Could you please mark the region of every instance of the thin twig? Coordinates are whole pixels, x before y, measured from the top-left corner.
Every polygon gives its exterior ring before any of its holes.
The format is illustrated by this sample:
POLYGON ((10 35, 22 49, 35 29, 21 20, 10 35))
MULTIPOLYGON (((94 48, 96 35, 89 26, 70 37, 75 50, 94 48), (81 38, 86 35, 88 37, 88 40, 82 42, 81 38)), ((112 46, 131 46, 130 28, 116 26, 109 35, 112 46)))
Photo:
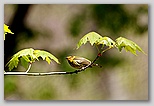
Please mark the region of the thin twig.
POLYGON ((101 55, 106 51, 112 48, 113 47, 110 47, 104 50, 100 53, 99 53, 95 59, 90 63, 92 64, 90 64, 85 67, 81 69, 70 72, 48 72, 40 73, 36 72, 35 74, 35 72, 31 73, 33 72, 28 73, 29 69, 30 71, 31 65, 31 63, 29 66, 26 72, 4 72, 4 75, 22 75, 35 76, 39 76, 54 75, 62 75, 66 74, 64 75, 68 74, 72 74, 76 73, 76 74, 80 72, 84 71, 88 68, 92 66, 101 55))
POLYGON ((55 75, 66 74, 66 72, 47 72, 45 73, 46 72, 42 73, 35 72, 37 73, 33 72, 35 73, 29 72, 31 73, 21 72, 5 72, 4 75, 22 75, 35 76, 40 76, 51 75, 55 75))
POLYGON ((36 72, 37 73, 33 72, 28 73, 24 72, 5 72, 4 75, 22 75, 35 76, 40 76, 53 75, 61 75, 68 74, 72 74, 76 73, 76 75, 79 71, 80 72, 84 70, 74 70, 76 71, 68 72, 44 72, 40 73, 36 72))
POLYGON ((96 48, 99 53, 100 51, 97 45, 95 45, 96 48))
POLYGON ((107 48, 100 53, 102 54, 108 50, 114 47, 109 47, 107 48))
POLYGON ((27 74, 30 69, 32 65, 31 63, 30 63, 28 68, 26 72, 27 74))
POLYGON ((64 75, 69 74, 74 74, 75 73, 76 74, 85 70, 89 67, 93 65, 92 64, 96 61, 99 56, 97 57, 96 58, 92 63, 85 67, 81 69, 70 72, 51 72, 37 73, 39 72, 34 73, 30 72, 32 73, 27 73, 29 70, 31 66, 31 63, 29 66, 28 70, 25 72, 4 72, 4 75, 22 75, 35 76, 40 76, 53 75, 62 75, 66 74, 64 75))
POLYGON ((4 72, 4 75, 22 75, 35 76, 40 76, 53 75, 61 75, 68 74, 72 74, 76 73, 76 74, 82 71, 83 71, 91 65, 91 64, 81 69, 70 72, 47 72, 41 73, 35 72, 37 73, 33 72, 35 73, 30 72, 32 73, 22 72, 4 72))

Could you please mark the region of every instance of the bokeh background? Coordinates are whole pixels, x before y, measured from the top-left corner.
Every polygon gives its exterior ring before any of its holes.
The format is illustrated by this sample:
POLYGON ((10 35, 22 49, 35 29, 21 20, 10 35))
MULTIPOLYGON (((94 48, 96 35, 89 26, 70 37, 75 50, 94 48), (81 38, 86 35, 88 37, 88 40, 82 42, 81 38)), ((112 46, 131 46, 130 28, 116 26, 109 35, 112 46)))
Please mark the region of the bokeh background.
MULTIPOLYGON (((22 49, 31 48, 45 50, 50 52, 58 58, 61 63, 60 65, 53 62, 49 65, 46 61, 38 61, 33 64, 30 72, 39 72, 62 71, 72 71, 76 70, 69 66, 65 58, 69 55, 77 55, 85 57, 91 60, 95 58, 98 52, 96 48, 86 44, 77 50, 76 49, 76 45, 81 38, 90 31, 95 31, 103 36, 108 36, 114 40, 120 36, 128 38, 138 44, 147 54, 147 56, 137 51, 138 57, 124 50, 120 54, 117 49, 112 49, 104 53, 96 63, 102 64, 103 68, 90 68, 83 72, 77 74, 67 75, 37 76, 4 76, 4 99, 7 100, 148 100, 149 94, 148 96, 148 4, 19 4, 4 4, 4 23, 8 25, 11 30, 15 35, 7 34, 4 43, 4 65, 8 62, 12 55, 22 49)), ((18 68, 12 71, 24 71, 26 70, 19 64, 18 68)), ((8 71, 7 67, 4 67, 5 71, 8 71)))

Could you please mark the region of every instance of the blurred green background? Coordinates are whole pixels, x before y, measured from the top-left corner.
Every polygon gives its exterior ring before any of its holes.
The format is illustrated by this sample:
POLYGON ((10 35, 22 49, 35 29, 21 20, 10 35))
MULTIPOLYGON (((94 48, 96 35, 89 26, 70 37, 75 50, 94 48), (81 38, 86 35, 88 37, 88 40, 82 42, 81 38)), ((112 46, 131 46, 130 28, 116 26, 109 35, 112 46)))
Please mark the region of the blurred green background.
MULTIPOLYGON (((50 52, 58 58, 61 64, 59 65, 53 62, 49 65, 44 61, 35 62, 32 66, 30 72, 38 72, 61 71, 73 71, 76 70, 70 67, 65 58, 69 55, 76 55, 85 57, 93 61, 97 54, 96 48, 87 44, 76 50, 76 45, 81 38, 90 31, 95 31, 103 36, 108 36, 114 40, 120 36, 128 38, 136 43, 148 54, 148 4, 35 4, 31 5, 27 4, 4 4, 4 23, 8 25, 11 30, 15 35, 7 34, 4 43, 4 65, 8 62, 12 55, 24 48, 31 48, 45 50, 50 52)), ((38 77, 34 76, 4 76, 4 99, 7 100, 148 100, 148 55, 144 55, 143 53, 137 52, 138 56, 136 56, 124 50, 120 53, 117 49, 111 49, 103 54, 96 63, 102 64, 103 68, 90 68, 85 71, 78 74, 68 75, 59 75, 38 77)), ((17 68, 12 71, 26 71, 20 64, 17 68)), ((7 71, 6 66, 5 69, 7 71)))

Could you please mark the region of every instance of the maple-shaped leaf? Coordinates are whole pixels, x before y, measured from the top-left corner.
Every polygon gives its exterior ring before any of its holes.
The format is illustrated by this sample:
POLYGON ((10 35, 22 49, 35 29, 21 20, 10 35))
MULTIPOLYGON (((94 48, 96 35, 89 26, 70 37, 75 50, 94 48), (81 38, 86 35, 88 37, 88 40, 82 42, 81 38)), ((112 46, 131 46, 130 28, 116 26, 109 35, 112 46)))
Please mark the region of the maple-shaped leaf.
POLYGON ((31 49, 25 49, 21 50, 15 54, 13 56, 10 61, 5 65, 7 66, 8 64, 9 70, 10 72, 12 69, 17 67, 19 62, 19 58, 21 57, 27 62, 33 61, 38 58, 33 54, 34 49, 30 48, 31 49))
POLYGON ((46 60, 50 65, 51 59, 57 62, 58 63, 59 63, 58 59, 50 53, 42 50, 35 50, 32 48, 28 48, 30 49, 25 49, 21 50, 12 56, 14 57, 10 58, 12 59, 5 65, 9 67, 9 71, 10 71, 14 68, 17 68, 19 62, 19 58, 20 58, 21 64, 26 68, 28 67, 28 63, 32 63, 36 61, 34 60, 38 60, 39 61, 38 57, 42 57, 43 60, 46 60))
POLYGON ((132 54, 137 55, 136 53, 137 49, 140 53, 141 52, 145 54, 145 52, 134 42, 123 37, 120 37, 116 39, 116 46, 121 53, 121 51, 123 47, 126 51, 130 51, 132 54))
POLYGON ((105 46, 114 47, 115 43, 111 38, 107 37, 103 37, 98 40, 97 41, 96 45, 101 45, 102 43, 103 47, 105 44, 105 46))
POLYGON ((40 57, 44 60, 46 60, 48 63, 49 65, 51 63, 51 59, 58 63, 59 65, 60 63, 56 57, 50 53, 46 51, 40 50, 35 50, 34 52, 35 56, 40 57))
POLYGON ((102 36, 95 32, 89 32, 89 33, 85 35, 85 36, 81 38, 77 45, 77 49, 82 45, 87 43, 89 41, 92 46, 95 42, 96 44, 98 40, 102 38, 102 36))

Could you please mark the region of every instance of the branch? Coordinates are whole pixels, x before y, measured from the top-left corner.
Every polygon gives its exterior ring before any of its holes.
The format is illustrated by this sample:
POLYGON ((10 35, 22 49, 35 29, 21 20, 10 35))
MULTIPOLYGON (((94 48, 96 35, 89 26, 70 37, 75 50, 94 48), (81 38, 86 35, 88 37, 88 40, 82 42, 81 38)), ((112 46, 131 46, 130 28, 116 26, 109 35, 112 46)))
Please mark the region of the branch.
MULTIPOLYGON (((83 71, 92 65, 94 63, 92 63, 87 66, 81 69, 70 72, 52 72, 38 73, 39 72, 33 73, 27 73, 27 71, 25 72, 4 72, 4 75, 22 75, 35 76, 40 76, 53 75, 61 75, 68 74, 72 74, 76 73, 76 74, 83 71)), ((28 69, 30 69, 31 66, 30 65, 28 69)))
POLYGON ((19 72, 5 72, 4 75, 22 75, 35 76, 40 76, 51 75, 55 75, 66 74, 66 72, 53 72, 41 73, 35 72, 37 73, 33 73, 19 72))
POLYGON ((97 56, 93 62, 90 62, 92 63, 87 66, 81 69, 70 72, 51 72, 37 73, 39 72, 33 73, 32 72, 28 73, 29 69, 30 71, 31 65, 30 63, 29 67, 26 72, 4 72, 4 75, 22 75, 35 76, 41 76, 54 75, 58 75, 71 74, 75 74, 73 73, 78 74, 80 72, 81 72, 87 69, 87 68, 93 66, 91 65, 95 63, 94 62, 99 58, 99 55, 97 55, 97 56))
POLYGON ((55 75, 62 75, 66 74, 64 75, 69 74, 75 74, 73 73, 78 74, 80 72, 84 71, 88 68, 92 66, 100 56, 102 56, 103 53, 108 50, 112 48, 113 47, 110 47, 104 50, 100 53, 99 53, 95 59, 91 62, 92 63, 87 66, 81 69, 70 72, 51 72, 37 73, 39 72, 33 73, 28 73, 29 69, 30 71, 31 65, 31 63, 29 66, 26 72, 4 72, 4 75, 21 75, 36 76, 40 76, 55 75))
POLYGON ((93 60, 90 66, 94 64, 99 57, 102 56, 103 53, 112 48, 113 47, 108 47, 108 48, 99 53, 98 54, 96 58, 95 57, 94 62, 93 60))
POLYGON ((82 71, 86 69, 85 68, 81 70, 77 70, 70 72, 47 72, 41 73, 35 72, 37 73, 33 72, 35 73, 29 72, 31 73, 23 72, 4 72, 4 75, 22 75, 35 76, 41 76, 54 75, 61 75, 68 74, 72 74, 76 73, 77 75, 77 73, 82 71))

